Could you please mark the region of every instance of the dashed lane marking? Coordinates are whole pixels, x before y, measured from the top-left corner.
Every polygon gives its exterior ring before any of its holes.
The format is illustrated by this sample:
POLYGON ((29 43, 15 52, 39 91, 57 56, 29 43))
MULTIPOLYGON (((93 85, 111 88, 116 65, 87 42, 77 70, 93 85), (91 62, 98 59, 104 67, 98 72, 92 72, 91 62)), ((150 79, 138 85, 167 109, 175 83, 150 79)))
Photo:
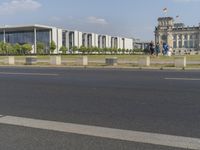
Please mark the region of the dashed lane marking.
POLYGON ((199 138, 195 138, 179 136, 160 134, 154 133, 142 132, 127 130, 109 128, 94 126, 85 125, 77 124, 67 123, 52 121, 41 120, 28 118, 19 117, 11 116, 4 116, 0 118, 0 123, 3 124, 13 125, 26 127, 56 131, 75 134, 91 136, 120 140, 136 142, 150 144, 166 146, 178 148, 183 148, 187 149, 200 150, 200 140, 199 138))

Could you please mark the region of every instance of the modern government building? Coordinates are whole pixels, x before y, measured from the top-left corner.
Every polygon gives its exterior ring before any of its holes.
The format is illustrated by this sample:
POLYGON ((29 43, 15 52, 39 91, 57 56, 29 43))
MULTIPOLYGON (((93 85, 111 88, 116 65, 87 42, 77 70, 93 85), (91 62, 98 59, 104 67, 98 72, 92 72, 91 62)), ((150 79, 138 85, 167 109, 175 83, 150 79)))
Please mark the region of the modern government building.
POLYGON ((84 32, 67 30, 49 26, 41 25, 24 25, 22 26, 4 26, 0 27, 0 41, 2 41, 6 43, 17 44, 15 43, 23 44, 27 43, 31 44, 33 48, 32 53, 37 53, 37 43, 40 42, 44 43, 47 51, 48 51, 51 41, 53 41, 56 43, 56 47, 55 54, 60 53, 59 49, 63 46, 65 46, 70 49, 71 48, 75 46, 79 48, 82 46, 89 48, 90 47, 106 48, 127 49, 131 50, 135 48, 134 41, 135 40, 131 38, 117 37, 107 35, 103 35, 92 33, 88 33, 84 32))
POLYGON ((155 42, 158 43, 167 43, 171 49, 172 48, 175 51, 200 51, 200 23, 198 26, 194 26, 192 27, 186 26, 182 23, 175 23, 173 18, 171 17, 160 17, 162 18, 158 18, 158 25, 155 29, 155 42))

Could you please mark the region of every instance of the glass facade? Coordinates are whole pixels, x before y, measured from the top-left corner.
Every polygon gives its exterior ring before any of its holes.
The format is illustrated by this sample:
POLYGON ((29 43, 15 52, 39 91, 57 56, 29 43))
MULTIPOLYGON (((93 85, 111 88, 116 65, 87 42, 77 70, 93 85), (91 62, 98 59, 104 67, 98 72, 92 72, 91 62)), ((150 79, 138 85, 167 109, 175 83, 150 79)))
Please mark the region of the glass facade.
MULTIPOLYGON (((34 31, 17 31, 13 32, 7 32, 5 33, 5 39, 7 43, 16 44, 16 43, 23 44, 28 43, 33 45, 34 43, 34 31)), ((44 43, 46 47, 50 45, 50 31, 48 30, 38 30, 36 35, 37 39, 37 43, 38 42, 44 43)), ((0 36, 0 41, 3 41, 4 39, 3 37, 4 35, 1 31, 0 36)))
POLYGON ((38 42, 44 43, 46 47, 49 47, 50 43, 50 35, 51 37, 50 32, 49 30, 40 30, 38 31, 37 32, 37 37, 36 35, 37 39, 37 43, 38 42))
POLYGON ((66 32, 64 32, 66 31, 62 32, 62 45, 65 46, 66 46, 66 32))
POLYGON ((7 43, 15 44, 16 43, 23 44, 28 43, 33 44, 34 42, 34 33, 30 31, 25 31, 21 32, 6 32, 5 37, 7 43))
POLYGON ((0 32, 0 42, 4 41, 3 34, 3 32, 0 32))

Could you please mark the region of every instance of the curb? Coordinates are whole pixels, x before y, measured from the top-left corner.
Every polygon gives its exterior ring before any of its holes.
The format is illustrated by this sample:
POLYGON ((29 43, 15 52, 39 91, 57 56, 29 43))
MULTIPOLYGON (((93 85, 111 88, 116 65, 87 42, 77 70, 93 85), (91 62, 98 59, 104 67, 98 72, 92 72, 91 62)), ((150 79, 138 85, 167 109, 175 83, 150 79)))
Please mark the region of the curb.
POLYGON ((0 65, 0 67, 11 67, 11 68, 13 67, 17 68, 17 67, 21 68, 25 67, 26 69, 26 67, 33 68, 83 68, 88 69, 86 68, 91 69, 132 69, 136 70, 134 69, 141 70, 184 70, 182 71, 187 70, 199 70, 200 72, 200 68, 183 68, 167 67, 129 67, 113 66, 72 66, 56 65, 0 65))

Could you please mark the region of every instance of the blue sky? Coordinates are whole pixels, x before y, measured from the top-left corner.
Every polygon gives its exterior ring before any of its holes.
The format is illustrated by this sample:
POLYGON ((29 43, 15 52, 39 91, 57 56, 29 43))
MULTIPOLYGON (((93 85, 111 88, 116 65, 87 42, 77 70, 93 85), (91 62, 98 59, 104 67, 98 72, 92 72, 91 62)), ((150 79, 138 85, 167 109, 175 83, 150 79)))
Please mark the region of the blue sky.
POLYGON ((0 0, 0 25, 38 24, 42 24, 56 26, 68 29, 74 29, 82 31, 93 32, 112 35, 128 37, 132 37, 139 38, 143 40, 150 40, 154 38, 153 34, 154 28, 157 23, 157 18, 164 15, 162 11, 164 7, 168 8, 168 16, 176 17, 175 16, 179 15, 180 17, 178 21, 184 22, 187 25, 193 26, 194 25, 198 25, 200 22, 200 0, 0 0))

